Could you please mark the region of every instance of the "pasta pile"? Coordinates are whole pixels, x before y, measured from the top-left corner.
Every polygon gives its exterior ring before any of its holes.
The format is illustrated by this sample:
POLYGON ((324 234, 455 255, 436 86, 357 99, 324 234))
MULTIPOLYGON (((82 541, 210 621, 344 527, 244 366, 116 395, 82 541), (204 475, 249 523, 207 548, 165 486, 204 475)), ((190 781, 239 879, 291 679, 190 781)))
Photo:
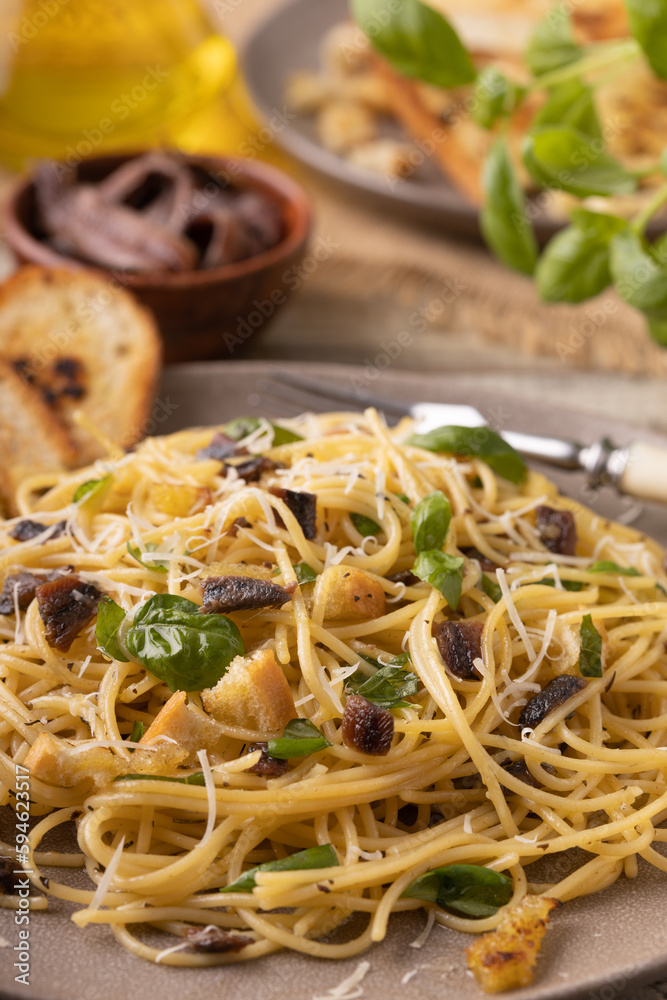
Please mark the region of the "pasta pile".
MULTIPOLYGON (((304 416, 279 426, 263 420, 229 426, 231 458, 215 456, 213 427, 145 440, 135 451, 75 474, 27 479, 18 493, 19 516, 0 524, 0 582, 23 570, 45 580, 71 574, 108 597, 65 652, 53 644, 37 598, 0 616, 0 803, 15 807, 16 766, 28 760, 32 824, 25 861, 37 892, 77 903, 76 924, 105 923, 123 947, 146 959, 180 967, 251 960, 283 948, 333 960, 357 955, 384 938, 391 914, 426 906, 445 927, 476 934, 495 929, 504 911, 530 894, 566 902, 636 874, 639 856, 665 873, 667 859, 654 845, 667 839, 659 825, 667 816, 667 601, 661 549, 656 543, 558 494, 552 483, 533 471, 499 475, 482 447, 455 455, 426 447, 408 420, 391 430, 374 410, 304 416), (139 609, 166 593, 201 606, 209 581, 231 576, 283 588, 283 603, 228 612, 242 642, 243 656, 183 695, 144 665, 130 639, 139 609), (258 660, 278 664, 300 724, 261 728, 247 690, 220 712, 223 683, 258 660), (574 848, 586 851, 586 863, 554 885, 531 877, 532 862, 574 848), (39 846, 50 830, 75 819, 80 854, 57 856, 39 846), (86 866, 93 884, 90 891, 72 888, 50 868, 46 888, 42 868, 86 866), (576 532, 576 554, 557 551, 559 523, 553 512, 571 511, 576 532), (316 496, 315 530, 309 531, 289 497, 306 493, 316 496), (102 644, 113 659, 98 647, 102 609, 123 622, 102 644), (17 526, 27 519, 44 526, 35 537, 17 541, 17 526), (448 869, 473 881, 456 899, 448 869), (183 735, 162 712, 167 702, 182 721, 183 735), (548 689, 566 696, 546 704, 535 698, 548 689), (488 889, 478 890, 480 867, 493 874, 488 889), (158 946, 137 925, 163 931, 158 946), (362 583, 361 602, 345 590, 362 583), (365 713, 379 729, 368 736, 365 713), (284 862, 299 854, 304 866, 284 862)), ((2 844, 1 854, 17 858, 15 844, 2 844)), ((221 621, 217 611, 199 618, 221 621)))

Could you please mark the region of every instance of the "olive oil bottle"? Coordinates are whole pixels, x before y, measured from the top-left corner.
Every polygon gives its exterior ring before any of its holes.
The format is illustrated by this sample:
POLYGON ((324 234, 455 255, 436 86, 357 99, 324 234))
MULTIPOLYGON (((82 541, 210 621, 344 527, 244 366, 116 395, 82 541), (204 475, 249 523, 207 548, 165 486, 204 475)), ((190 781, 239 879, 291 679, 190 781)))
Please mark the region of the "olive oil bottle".
POLYGON ((215 104, 220 92, 230 87, 237 69, 232 44, 214 30, 198 0, 0 0, 0 160, 17 169, 36 156, 75 160, 114 150, 144 148, 151 145, 180 145, 180 135, 187 135, 187 147, 197 147, 197 125, 204 109, 215 104))

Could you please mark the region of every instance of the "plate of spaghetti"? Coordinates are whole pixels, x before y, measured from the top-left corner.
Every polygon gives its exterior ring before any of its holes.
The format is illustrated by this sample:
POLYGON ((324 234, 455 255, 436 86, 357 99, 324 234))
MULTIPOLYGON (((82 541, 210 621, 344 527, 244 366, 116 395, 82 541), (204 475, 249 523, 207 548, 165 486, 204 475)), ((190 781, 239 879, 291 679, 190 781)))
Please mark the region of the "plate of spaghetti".
POLYGON ((563 495, 488 429, 445 428, 424 434, 407 419, 392 428, 373 409, 360 413, 306 413, 292 419, 229 413, 226 420, 150 438, 85 470, 26 479, 17 491, 15 515, 0 523, 0 776, 3 799, 1 932, 6 950, 5 996, 112 997, 121 975, 139 987, 196 995, 289 997, 436 996, 445 988, 465 997, 521 988, 520 997, 564 997, 665 970, 657 923, 666 880, 667 754, 667 584, 661 544, 563 495))

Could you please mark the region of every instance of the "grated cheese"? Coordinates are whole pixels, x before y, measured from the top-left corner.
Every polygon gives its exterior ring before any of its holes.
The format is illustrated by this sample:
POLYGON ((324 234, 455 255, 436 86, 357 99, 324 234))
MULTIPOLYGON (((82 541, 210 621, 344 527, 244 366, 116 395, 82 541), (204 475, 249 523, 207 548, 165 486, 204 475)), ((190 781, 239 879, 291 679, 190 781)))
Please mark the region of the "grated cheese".
POLYGON ((183 950, 189 946, 189 942, 185 941, 161 951, 155 956, 155 963, 159 965, 162 959, 173 953, 183 950))
POLYGON ((535 659, 536 654, 525 627, 520 617, 512 599, 504 570, 498 567, 497 574, 497 578, 505 603, 509 616, 518 634, 522 640, 528 657, 531 662, 535 659))
POLYGON ((360 984, 370 969, 370 962, 366 961, 362 961, 358 965, 355 971, 341 982, 338 986, 332 988, 323 995, 314 995, 311 1000, 355 1000, 362 995, 364 991, 360 984))
POLYGON ((109 891, 122 857, 122 853, 125 842, 125 835, 123 835, 97 887, 90 905, 87 909, 87 913, 91 914, 100 909, 104 902, 109 891))
POLYGON ((217 806, 215 785, 211 768, 206 750, 198 750, 197 755, 201 765, 205 783, 208 801, 208 815, 206 829, 201 841, 202 844, 208 840, 213 832, 215 824, 217 806))
POLYGON ((401 985, 406 985, 413 977, 417 975, 419 970, 416 968, 411 970, 404 975, 401 980, 401 985))

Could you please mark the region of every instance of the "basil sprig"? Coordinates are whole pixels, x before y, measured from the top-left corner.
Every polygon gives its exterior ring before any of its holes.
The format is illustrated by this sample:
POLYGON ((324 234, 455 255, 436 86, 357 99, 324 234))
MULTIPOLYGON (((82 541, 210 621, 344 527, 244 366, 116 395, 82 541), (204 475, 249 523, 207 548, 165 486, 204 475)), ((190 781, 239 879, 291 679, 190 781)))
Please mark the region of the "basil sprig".
POLYGON ((386 0, 351 0, 352 15, 373 45, 400 74, 443 88, 459 86, 473 81, 476 74, 472 59, 462 44, 456 32, 443 15, 419 0, 401 0, 398 4, 388 5, 386 0))
POLYGON ((375 536, 382 530, 380 525, 370 518, 364 515, 352 511, 350 518, 356 529, 363 537, 375 536))
POLYGON ((525 479, 527 472, 526 464, 518 453, 499 435, 488 427, 476 427, 446 426, 421 434, 412 435, 409 444, 436 452, 445 452, 479 458, 491 467, 497 474, 514 483, 520 483, 525 479))
POLYGON ((610 263, 610 246, 612 239, 626 227, 625 220, 615 216, 583 210, 574 210, 571 216, 571 224, 552 239, 545 250, 538 264, 535 277, 541 297, 546 301, 576 303, 599 294, 612 282, 610 263))
POLYGON ((667 318, 667 268, 652 255, 638 234, 628 226, 615 236, 610 245, 610 265, 618 293, 624 301, 643 312, 649 319, 664 322, 667 318))
POLYGON ((522 145, 523 162, 534 180, 542 187, 559 189, 583 198, 595 195, 607 196, 633 193, 637 187, 637 177, 608 153, 600 141, 569 125, 536 126, 524 139, 522 145))
POLYGON ((220 889, 220 893, 241 892, 250 892, 256 886, 256 876, 258 872, 278 872, 327 868, 340 865, 335 850, 331 844, 326 844, 300 851, 285 858, 267 862, 254 867, 245 872, 231 884, 220 889))
POLYGON ((519 103, 525 92, 525 88, 519 86, 511 81, 499 70, 493 66, 487 66, 480 73, 477 79, 474 96, 473 115, 476 122, 484 128, 490 130, 499 118, 511 114, 519 103))
POLYGON ((440 491, 435 491, 425 497, 416 507, 411 516, 411 528, 416 555, 425 550, 442 549, 448 532, 452 514, 449 499, 440 491))
POLYGON ((415 879, 401 895, 405 898, 415 898, 434 903, 440 907, 454 910, 466 916, 480 918, 491 916, 510 901, 513 893, 513 884, 511 879, 503 874, 481 866, 473 865, 450 865, 435 869, 415 879))
POLYGON ((633 567, 623 567, 612 561, 608 560, 598 560, 590 567, 589 572, 596 573, 607 573, 620 575, 637 577, 641 575, 637 569, 633 567))
POLYGON ((421 579, 429 583, 442 593, 451 609, 456 610, 459 602, 462 590, 463 571, 464 559, 436 550, 431 550, 420 553, 412 569, 413 573, 421 579))
POLYGON ((369 678, 359 670, 347 680, 347 689, 352 693, 360 695, 370 702, 387 709, 406 707, 410 704, 402 699, 417 693, 419 681, 415 674, 398 666, 382 666, 369 678))
POLYGON ((480 224, 485 241, 497 257, 510 268, 529 275, 533 274, 538 256, 538 247, 532 225, 527 216, 525 196, 511 159, 506 139, 502 136, 491 147, 482 169, 482 182, 485 198, 480 217, 480 224))
POLYGON ((79 485, 73 496, 73 502, 79 504, 82 509, 91 510, 99 508, 108 494, 113 484, 113 473, 110 473, 99 479, 89 480, 79 485))
MULTIPOLYGON (((226 436, 236 441, 241 440, 258 429, 263 421, 258 417, 238 417, 224 425, 224 432, 226 436)), ((302 440, 301 436, 276 423, 269 421, 273 431, 273 437, 272 448, 302 440)))
POLYGON ((602 129, 594 102, 592 89, 576 78, 564 82, 550 91, 548 98, 532 120, 532 128, 551 125, 567 125, 592 138, 601 139, 602 129))
MULTIPOLYGON (((172 594, 155 594, 136 613, 124 637, 125 648, 134 661, 140 663, 173 690, 198 691, 214 686, 224 674, 228 665, 235 657, 244 653, 244 645, 237 627, 230 619, 218 614, 204 615, 195 603, 172 594)), ((125 618, 125 613, 107 597, 100 602, 96 632, 98 644, 105 654, 125 662, 128 658, 118 644, 118 632, 125 618)))
POLYGON ((280 738, 269 740, 267 746, 267 754, 271 757, 287 760, 306 756, 331 746, 330 742, 310 720, 298 718, 288 722, 280 738))
POLYGON ((196 772, 182 777, 150 774, 145 774, 135 773, 119 775, 114 778, 113 781, 138 780, 148 780, 172 782, 188 785, 205 786, 205 780, 203 772, 196 772))
POLYGON ((552 10, 549 15, 538 23, 530 38, 525 54, 526 63, 535 77, 571 64, 579 59, 583 53, 582 48, 574 42, 571 19, 563 5, 552 10))
POLYGON ((146 542, 143 553, 138 546, 133 544, 128 541, 127 546, 127 551, 133 558, 147 569, 155 571, 164 574, 168 573, 169 567, 168 563, 163 560, 158 560, 154 561, 150 560, 146 561, 144 558, 145 553, 155 552, 159 549, 157 543, 151 542, 146 542))
POLYGON ((662 79, 667 79, 667 3, 663 0, 653 0, 649 2, 645 0, 625 0, 625 6, 628 16, 631 32, 642 48, 654 72, 662 79))
POLYGON ((585 614, 582 619, 580 630, 580 640, 581 644, 579 665, 581 674, 588 677, 602 677, 602 669, 601 655, 602 649, 602 638, 593 623, 591 614, 585 614))

